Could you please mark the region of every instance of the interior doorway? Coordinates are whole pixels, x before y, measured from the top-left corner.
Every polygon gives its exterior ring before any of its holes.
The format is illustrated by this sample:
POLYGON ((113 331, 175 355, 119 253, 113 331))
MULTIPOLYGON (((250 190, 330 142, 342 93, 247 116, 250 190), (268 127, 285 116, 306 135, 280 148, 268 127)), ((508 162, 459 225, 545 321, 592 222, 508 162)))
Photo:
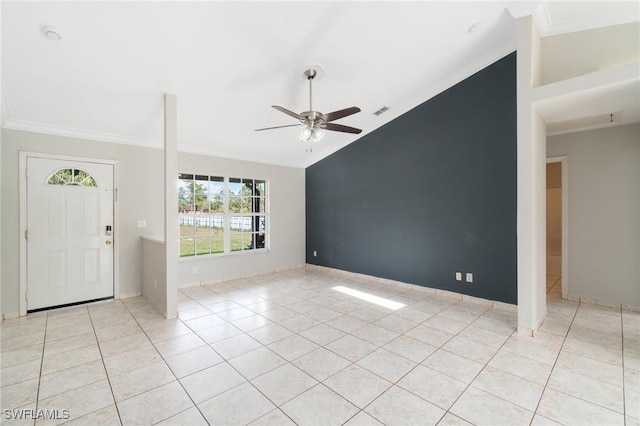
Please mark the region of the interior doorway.
POLYGON ((567 299, 567 246, 568 211, 567 194, 567 157, 547 158, 546 173, 546 290, 547 298, 551 297, 567 299))

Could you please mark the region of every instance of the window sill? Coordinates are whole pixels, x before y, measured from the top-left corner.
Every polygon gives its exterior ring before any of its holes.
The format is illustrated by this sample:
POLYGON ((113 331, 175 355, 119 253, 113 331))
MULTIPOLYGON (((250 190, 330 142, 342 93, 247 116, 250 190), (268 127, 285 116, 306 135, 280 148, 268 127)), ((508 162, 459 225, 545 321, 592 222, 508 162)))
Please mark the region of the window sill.
POLYGON ((190 256, 180 257, 179 260, 180 263, 184 262, 185 263, 204 260, 215 259, 238 256, 249 256, 268 253, 271 249, 265 248, 263 249, 250 250, 242 251, 237 251, 226 253, 220 253, 204 255, 190 256))

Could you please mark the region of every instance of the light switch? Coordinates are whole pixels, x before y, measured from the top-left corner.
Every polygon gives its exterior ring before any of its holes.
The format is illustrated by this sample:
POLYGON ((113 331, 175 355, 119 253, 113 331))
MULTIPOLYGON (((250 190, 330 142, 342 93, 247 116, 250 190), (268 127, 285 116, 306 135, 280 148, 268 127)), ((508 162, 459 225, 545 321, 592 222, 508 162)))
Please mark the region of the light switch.
POLYGON ((137 227, 140 228, 145 228, 146 226, 146 220, 138 220, 137 223, 137 227))

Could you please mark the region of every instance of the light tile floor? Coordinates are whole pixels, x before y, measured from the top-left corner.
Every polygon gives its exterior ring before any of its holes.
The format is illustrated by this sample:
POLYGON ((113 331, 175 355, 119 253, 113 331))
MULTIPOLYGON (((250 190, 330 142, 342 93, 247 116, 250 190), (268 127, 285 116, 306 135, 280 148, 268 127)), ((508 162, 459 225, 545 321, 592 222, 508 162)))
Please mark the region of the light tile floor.
POLYGON ((638 313, 559 299, 558 277, 549 277, 548 316, 534 339, 515 333, 517 312, 485 301, 472 301, 428 291, 341 277, 307 269, 297 270, 179 290, 179 319, 165 320, 142 296, 35 314, 1 323, 1 363, 2 424, 34 424, 51 423, 148 425, 152 424, 279 425, 481 424, 502 425, 555 424, 640 425, 640 317, 638 313), (337 284, 405 304, 404 308, 393 311, 333 290, 337 284), (21 414, 55 414, 69 418, 56 421, 10 420, 12 409, 36 410, 21 414))

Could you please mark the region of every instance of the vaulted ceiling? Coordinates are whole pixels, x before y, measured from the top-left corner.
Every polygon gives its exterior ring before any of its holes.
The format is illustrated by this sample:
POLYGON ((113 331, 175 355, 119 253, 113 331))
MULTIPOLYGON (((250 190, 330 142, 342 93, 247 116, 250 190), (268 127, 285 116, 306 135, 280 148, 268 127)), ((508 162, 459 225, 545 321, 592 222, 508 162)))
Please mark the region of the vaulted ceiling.
POLYGON ((2 127, 96 140, 162 147, 163 129, 163 93, 178 95, 178 144, 182 151, 299 167, 305 167, 368 133, 516 49, 515 26, 509 10, 514 7, 543 8, 542 35, 615 24, 639 19, 628 14, 636 2, 518 2, 514 1, 422 2, 108 2, 2 2, 2 127), (351 106, 359 106, 362 112, 336 122, 363 129, 360 135, 329 132, 322 141, 311 145, 299 142, 296 127, 255 133, 256 128, 292 124, 296 120, 269 107, 276 104, 297 112, 308 110, 308 87, 302 73, 310 66, 320 67, 321 75, 314 83, 314 109, 324 113, 351 106), (52 26, 62 39, 53 41, 42 33, 43 26, 52 26), (390 110, 378 116, 372 113, 386 106, 390 110))

